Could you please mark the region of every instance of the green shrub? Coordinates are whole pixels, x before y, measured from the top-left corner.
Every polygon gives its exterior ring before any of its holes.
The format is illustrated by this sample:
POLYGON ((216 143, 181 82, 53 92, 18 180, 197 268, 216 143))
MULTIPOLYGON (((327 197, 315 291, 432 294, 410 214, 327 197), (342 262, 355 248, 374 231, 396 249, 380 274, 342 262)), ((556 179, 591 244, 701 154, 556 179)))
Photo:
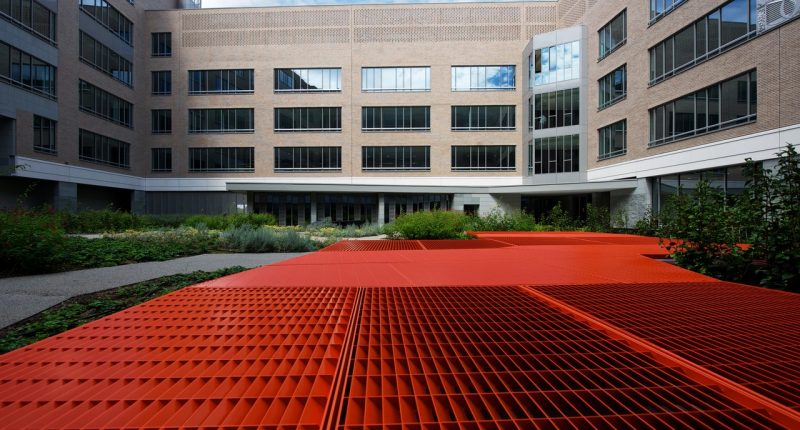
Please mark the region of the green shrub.
POLYGON ((660 223, 659 219, 659 215, 653 212, 652 208, 648 207, 643 217, 637 221, 634 227, 634 233, 643 236, 657 236, 659 233, 659 227, 660 223))
POLYGON ((549 211, 543 218, 543 223, 550 225, 554 229, 558 231, 566 231, 575 229, 575 224, 568 212, 563 209, 560 202, 549 211))
POLYGON ((47 272, 58 270, 68 257, 64 251, 67 239, 60 224, 60 220, 57 214, 46 212, 36 212, 18 209, 17 210, 0 212, 0 274, 5 275, 28 274, 47 272))
POLYGON ((534 215, 521 211, 516 211, 509 213, 504 213, 496 208, 486 216, 482 217, 469 217, 469 222, 468 229, 472 231, 543 231, 550 230, 548 226, 537 223, 534 215))
POLYGON ((76 212, 61 212, 59 214, 63 228, 69 233, 93 233, 116 232, 135 229, 140 229, 153 226, 152 220, 148 216, 137 215, 125 212, 107 209, 101 210, 84 210, 76 212))
POLYGON ((586 207, 586 220, 585 224, 586 230, 596 232, 608 232, 612 230, 611 221, 611 216, 608 208, 592 205, 590 202, 586 207))
POLYGON ((129 233, 109 236, 98 239, 88 239, 80 237, 70 237, 64 249, 64 260, 69 269, 75 269, 112 266, 136 262, 157 261, 162 261, 179 257, 202 254, 216 249, 218 245, 218 237, 205 230, 183 227, 179 229, 129 233))
POLYGON ((204 226, 213 230, 226 230, 230 228, 239 227, 246 225, 257 227, 265 225, 277 225, 277 220, 272 214, 266 213, 261 214, 251 213, 241 213, 239 214, 211 215, 202 214, 190 216, 183 221, 183 226, 198 227, 204 226))
POLYGON ((234 227, 225 231, 222 235, 223 244, 228 248, 240 252, 250 253, 271 252, 302 252, 311 251, 317 249, 318 245, 308 237, 291 230, 281 231, 260 227, 254 227, 250 225, 244 225, 239 227, 234 227))
POLYGON ((383 231, 388 235, 396 233, 406 239, 450 239, 463 237, 467 221, 467 217, 463 213, 446 211, 423 211, 404 214, 397 218, 391 227, 383 231))

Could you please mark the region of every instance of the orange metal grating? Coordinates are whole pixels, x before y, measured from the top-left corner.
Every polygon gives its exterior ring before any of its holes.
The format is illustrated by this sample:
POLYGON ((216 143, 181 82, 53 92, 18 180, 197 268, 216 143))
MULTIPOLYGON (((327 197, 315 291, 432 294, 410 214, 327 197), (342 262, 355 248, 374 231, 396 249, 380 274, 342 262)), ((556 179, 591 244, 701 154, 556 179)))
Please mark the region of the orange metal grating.
POLYGON ((762 289, 729 283, 657 283, 659 284, 560 286, 535 288, 554 298, 586 312, 692 361, 729 379, 795 409, 800 409, 800 295, 762 289))
POLYGON ((722 395, 716 387, 697 384, 677 370, 661 366, 646 354, 634 351, 622 342, 615 341, 514 288, 494 287, 455 287, 451 288, 370 288, 365 295, 346 407, 340 423, 340 429, 398 428, 485 429, 516 428, 665 428, 670 427, 724 429, 781 428, 760 412, 744 408, 722 395))
POLYGON ((4 355, 0 357, 0 428, 168 428, 339 429, 526 429, 677 428, 734 429, 800 428, 798 408, 799 296, 720 282, 646 257, 665 253, 652 238, 592 233, 477 233, 473 241, 344 241, 316 253, 190 287, 4 355), (568 241, 598 246, 568 246, 568 241), (507 240, 527 244, 511 247, 507 240))

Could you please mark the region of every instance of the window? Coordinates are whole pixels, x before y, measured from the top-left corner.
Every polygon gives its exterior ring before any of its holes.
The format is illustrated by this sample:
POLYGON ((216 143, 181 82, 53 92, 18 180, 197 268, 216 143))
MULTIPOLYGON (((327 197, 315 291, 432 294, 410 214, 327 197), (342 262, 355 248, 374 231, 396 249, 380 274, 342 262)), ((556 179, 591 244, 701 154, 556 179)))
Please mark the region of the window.
POLYGON ((55 100, 56 96, 56 68, 53 66, 39 59, 2 42, 0 42, 0 81, 22 88, 47 98, 55 100))
POLYGON ((172 172, 172 152, 171 148, 151 148, 151 172, 172 172))
POLYGON ((755 7, 757 0, 732 0, 674 34, 650 49, 650 85, 654 84, 664 80, 690 67, 703 62, 714 56, 729 50, 757 35, 755 7))
POLYGON ((625 98, 627 91, 627 86, 626 65, 623 65, 603 77, 598 81, 599 87, 599 108, 603 108, 625 98))
POLYGON ((533 115, 533 123, 529 115, 529 129, 534 129, 538 130, 559 127, 579 125, 579 88, 555 91, 547 93, 535 94, 532 99, 533 105, 528 113, 533 115))
POLYGON ((275 147, 275 171, 306 171, 329 170, 341 170, 341 147, 275 147))
POLYGON ((650 0, 650 22, 651 24, 657 21, 670 12, 678 6, 685 2, 682 0, 650 0))
POLYGON ((254 92, 254 69, 230 69, 228 70, 191 70, 188 72, 189 90, 189 95, 204 94, 219 94, 224 93, 229 94, 250 93, 254 92))
POLYGON ((80 128, 79 133, 79 159, 95 163, 107 165, 115 167, 126 168, 130 168, 130 144, 106 136, 100 135, 80 128))
POLYGON ((757 73, 753 70, 654 108, 650 110, 650 147, 656 146, 677 140, 755 121, 757 113, 757 73))
POLYGON ((462 130, 466 131, 485 130, 515 130, 515 105, 502 105, 500 106, 451 106, 451 130, 462 130))
POLYGON ((105 0, 79 0, 80 8, 88 15, 104 26, 116 36, 127 44, 133 47, 133 23, 105 0))
POLYGON ((426 171, 430 171, 430 146, 366 146, 362 148, 362 170, 381 170, 394 171, 399 170, 426 171))
POLYGON ((35 1, 29 0, 6 0, 0 2, 0 16, 29 32, 55 45, 56 37, 56 13, 47 8, 35 1))
POLYGON ((126 85, 132 88, 132 74, 133 68, 131 62, 85 33, 80 31, 80 44, 79 48, 81 60, 126 85))
POLYGON ((171 95, 171 71, 151 71, 152 82, 151 95, 171 95))
POLYGON ((154 57, 170 57, 172 54, 171 33, 167 32, 160 32, 156 33, 151 33, 152 44, 151 51, 151 55, 154 57))
POLYGON ((398 67, 368 68, 366 67, 362 69, 362 91, 367 92, 392 92, 415 91, 430 91, 430 67, 398 67))
POLYGON ((511 145, 498 145, 494 146, 480 145, 472 146, 451 146, 451 171, 511 171, 515 170, 515 146, 511 145))
POLYGON ((514 90, 516 86, 515 79, 515 65, 502 65, 500 66, 455 66, 451 67, 451 91, 507 90, 514 90))
POLYGON ((277 92, 336 92, 341 91, 341 68, 304 68, 302 69, 274 69, 274 90, 277 92))
POLYGON ((626 29, 626 10, 624 10, 614 18, 607 24, 598 31, 599 43, 599 59, 603 59, 619 47, 625 43, 627 34, 626 29))
POLYGON ((548 174, 574 172, 579 171, 579 135, 575 135, 557 136, 535 139, 533 145, 529 145, 529 155, 528 166, 529 172, 536 174, 548 174))
POLYGON ((598 160, 601 160, 625 154, 627 146, 626 141, 626 119, 612 124, 598 130, 599 150, 598 160))
POLYGON ((36 115, 34 115, 34 132, 33 147, 34 151, 51 154, 56 154, 56 121, 36 115))
POLYGON ((171 117, 171 109, 159 109, 151 111, 151 134, 170 134, 172 130, 171 117))
POLYGON ((533 74, 535 85, 540 85, 580 78, 580 41, 574 42, 537 49, 534 52, 533 74))
POLYGON ((341 131, 341 107, 299 107, 297 108, 275 108, 275 131, 297 132, 308 131, 341 131))
POLYGON ((79 106, 82 111, 95 115, 125 127, 132 128, 133 123, 133 105, 129 102, 114 95, 83 80, 79 80, 79 106))
POLYGON ((225 148, 189 148, 189 172, 254 172, 254 147, 227 147, 225 148))
POLYGON ((211 109, 189 109, 189 133, 250 133, 254 132, 254 108, 213 108, 211 109))
POLYGON ((430 130, 430 106, 415 106, 413 107, 362 107, 362 131, 399 131, 430 130))

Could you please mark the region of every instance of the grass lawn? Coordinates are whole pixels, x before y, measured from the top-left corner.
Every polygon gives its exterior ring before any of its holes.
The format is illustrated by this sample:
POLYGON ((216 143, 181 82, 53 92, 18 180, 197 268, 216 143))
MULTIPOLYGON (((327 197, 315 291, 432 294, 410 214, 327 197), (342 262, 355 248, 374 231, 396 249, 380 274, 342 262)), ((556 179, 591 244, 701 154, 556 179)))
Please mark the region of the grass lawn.
POLYGON ((162 277, 134 284, 71 298, 62 303, 8 327, 0 329, 0 354, 17 349, 37 341, 54 335, 163 295, 194 284, 247 270, 239 265, 211 272, 199 271, 162 277))

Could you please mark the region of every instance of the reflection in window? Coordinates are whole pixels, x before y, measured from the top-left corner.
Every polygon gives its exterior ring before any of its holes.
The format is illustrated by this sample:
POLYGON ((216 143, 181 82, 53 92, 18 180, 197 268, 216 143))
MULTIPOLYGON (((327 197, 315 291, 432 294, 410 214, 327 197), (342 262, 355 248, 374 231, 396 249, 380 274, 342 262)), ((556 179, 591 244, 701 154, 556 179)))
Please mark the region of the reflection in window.
POLYGON ((530 173, 537 174, 549 174, 575 172, 579 171, 579 135, 555 136, 535 139, 532 145, 529 144, 529 151, 528 168, 530 173))
POLYGON ((625 154, 627 147, 626 120, 623 120, 599 129, 598 132, 599 150, 598 159, 601 160, 625 154))
POLYGON ((721 191, 729 198, 743 194, 746 185, 747 179, 744 173, 744 165, 737 166, 725 167, 701 171, 669 175, 653 178, 654 183, 653 204, 653 210, 657 213, 665 207, 674 195, 694 192, 700 179, 706 179, 712 187, 721 191))
POLYGON ((116 36, 127 44, 133 47, 133 23, 105 0, 79 0, 80 8, 91 17, 104 26, 116 36))
POLYGON ((277 92, 330 92, 341 91, 341 68, 304 68, 302 69, 275 69, 274 74, 274 90, 277 92))
POLYGON ((579 124, 579 88, 555 91, 547 93, 535 94, 533 98, 534 103, 530 111, 533 115, 533 122, 528 124, 530 129, 531 124, 536 130, 577 125, 579 124))
POLYGON ((79 133, 79 159, 95 163, 107 165, 115 167, 126 168, 130 168, 130 144, 106 136, 100 135, 80 128, 79 133))
POLYGON ((451 171, 511 171, 515 170, 515 146, 511 145, 498 145, 494 146, 480 145, 475 145, 471 146, 451 146, 451 171))
POLYGON ((172 172, 172 153, 171 148, 151 148, 151 172, 172 172))
POLYGON ((38 95, 52 99, 56 99, 56 68, 53 66, 39 59, 2 42, 0 42, 0 81, 5 82, 32 92, 38 95))
POLYGON ((362 131, 379 131, 430 130, 430 106, 409 106, 407 107, 362 107, 362 131))
POLYGON ((627 86, 626 65, 623 65, 602 78, 598 81, 599 87, 599 108, 604 108, 620 100, 626 96, 627 86))
POLYGON ((666 14, 671 11, 676 7, 683 3, 686 0, 650 0, 650 24, 660 19, 666 14))
POLYGON ((451 67, 451 87, 452 91, 505 90, 511 90, 515 89, 515 65, 508 65, 506 66, 455 66, 451 67))
POLYGON ((362 91, 367 92, 377 92, 430 91, 430 67, 394 67, 372 68, 366 67, 362 69, 362 91))
POLYGON ((653 84, 663 80, 687 68, 705 61, 711 57, 729 50, 756 35, 756 18, 755 9, 757 0, 732 0, 669 37, 649 50, 650 58, 650 83, 653 84))
POLYGON ((341 147, 275 147, 275 171, 294 171, 335 170, 341 170, 341 147))
POLYGON ((430 146, 366 146, 362 148, 362 170, 403 170, 430 171, 430 146))
POLYGON ((468 131, 493 130, 515 130, 515 105, 502 105, 500 106, 451 106, 451 130, 464 130, 468 131))
POLYGON ((539 85, 580 78, 580 42, 577 41, 573 42, 534 50, 534 84, 539 85))
POLYGON ((275 108, 275 131, 287 132, 318 131, 341 131, 341 107, 298 107, 296 108, 275 108))
POLYGON ((219 109, 189 109, 189 133, 252 133, 254 130, 254 108, 221 108, 219 109))
POLYGON ((711 86, 650 110, 650 146, 655 146, 670 142, 675 140, 755 121, 757 112, 757 74, 754 70, 711 86))
POLYGON ((254 172, 254 147, 226 147, 224 148, 189 148, 189 172, 254 172))
POLYGON ((626 10, 624 10, 614 18, 607 24, 598 31, 599 43, 599 59, 603 59, 626 41, 626 10))
POLYGON ((80 37, 79 54, 82 61, 91 65, 106 74, 130 87, 132 86, 132 63, 95 39, 83 32, 80 32, 80 37))
POLYGON ((224 69, 222 70, 191 70, 188 72, 189 86, 189 94, 211 94, 224 93, 228 94, 249 93, 254 92, 254 69, 224 69))
POLYGON ((25 30, 54 44, 56 40, 56 14, 35 1, 29 0, 5 0, 0 2, 0 16, 16 24, 25 30))
POLYGON ((128 128, 132 128, 133 108, 132 104, 106 91, 83 80, 79 80, 79 106, 80 110, 87 112, 128 128))

